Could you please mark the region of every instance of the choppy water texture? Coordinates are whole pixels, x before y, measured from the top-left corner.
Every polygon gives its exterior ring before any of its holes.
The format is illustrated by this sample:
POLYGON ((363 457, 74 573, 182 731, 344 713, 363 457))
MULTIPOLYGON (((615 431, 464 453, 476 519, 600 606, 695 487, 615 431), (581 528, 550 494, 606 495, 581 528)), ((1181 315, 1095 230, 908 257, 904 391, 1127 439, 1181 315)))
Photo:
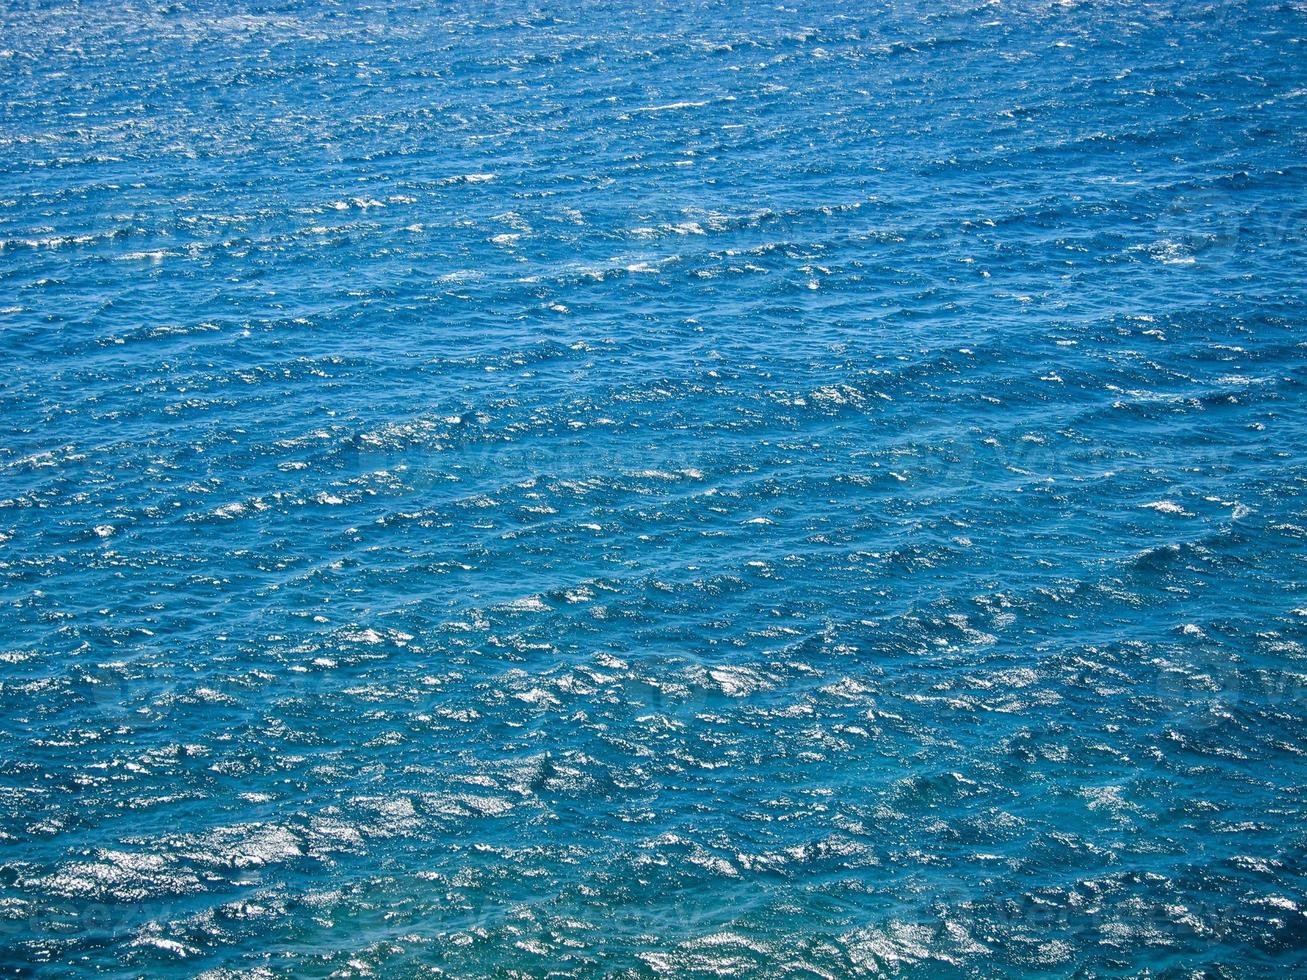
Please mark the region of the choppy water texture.
POLYGON ((1307 640, 1304 366, 1304 5, 1131 3, 247 5, 5 4, 0 21, 0 433, 0 959, 11 973, 168 977, 594 975, 1288 975, 1307 968, 1307 640))

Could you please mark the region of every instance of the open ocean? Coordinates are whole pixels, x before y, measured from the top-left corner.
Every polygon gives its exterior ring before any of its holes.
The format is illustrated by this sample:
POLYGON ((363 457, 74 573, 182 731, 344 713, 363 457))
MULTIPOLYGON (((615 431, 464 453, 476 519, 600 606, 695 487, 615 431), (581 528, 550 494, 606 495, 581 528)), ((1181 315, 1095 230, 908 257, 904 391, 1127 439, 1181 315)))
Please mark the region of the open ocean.
POLYGON ((1290 2, 476 2, 1 2, 0 31, 0 974, 41 977, 847 977, 1291 977, 1307 971, 1307 7, 1290 2))

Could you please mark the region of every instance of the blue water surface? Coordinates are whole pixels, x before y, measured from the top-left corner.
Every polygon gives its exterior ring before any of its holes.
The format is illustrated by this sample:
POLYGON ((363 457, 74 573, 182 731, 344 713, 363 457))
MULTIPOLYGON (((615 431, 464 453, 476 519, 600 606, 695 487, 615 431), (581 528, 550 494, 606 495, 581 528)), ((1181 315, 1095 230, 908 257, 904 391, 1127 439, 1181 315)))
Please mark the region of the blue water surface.
POLYGON ((483 976, 1289 976, 1307 971, 1307 350, 1304 346, 1307 111, 1307 7, 1300 0, 989 2, 277 2, 2 2, 0 25, 0 964, 9 975, 221 978, 483 976))

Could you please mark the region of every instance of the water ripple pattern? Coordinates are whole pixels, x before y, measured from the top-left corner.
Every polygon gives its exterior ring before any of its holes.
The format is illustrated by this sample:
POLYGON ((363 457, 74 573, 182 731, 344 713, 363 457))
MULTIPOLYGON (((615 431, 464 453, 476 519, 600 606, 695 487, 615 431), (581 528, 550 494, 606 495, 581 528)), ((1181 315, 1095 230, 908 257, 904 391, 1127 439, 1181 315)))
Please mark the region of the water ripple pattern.
POLYGON ((0 23, 0 966, 7 975, 221 978, 483 976, 1288 976, 1307 970, 1307 410, 1303 339, 1307 8, 1300 0, 913 2, 328 3, 4 0, 0 23))

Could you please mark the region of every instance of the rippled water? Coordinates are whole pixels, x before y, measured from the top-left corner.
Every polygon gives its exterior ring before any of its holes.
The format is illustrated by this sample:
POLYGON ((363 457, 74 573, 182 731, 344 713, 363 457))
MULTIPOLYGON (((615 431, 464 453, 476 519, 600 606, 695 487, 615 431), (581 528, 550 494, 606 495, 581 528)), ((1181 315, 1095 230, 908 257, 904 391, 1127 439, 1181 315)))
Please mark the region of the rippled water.
POLYGON ((1288 975, 1307 968, 1307 727, 1304 301, 1306 7, 1297 2, 393 4, 187 3, 160 5, 5 3, 0 24, 0 802, 0 961, 11 974, 139 976, 694 975, 1288 975))

